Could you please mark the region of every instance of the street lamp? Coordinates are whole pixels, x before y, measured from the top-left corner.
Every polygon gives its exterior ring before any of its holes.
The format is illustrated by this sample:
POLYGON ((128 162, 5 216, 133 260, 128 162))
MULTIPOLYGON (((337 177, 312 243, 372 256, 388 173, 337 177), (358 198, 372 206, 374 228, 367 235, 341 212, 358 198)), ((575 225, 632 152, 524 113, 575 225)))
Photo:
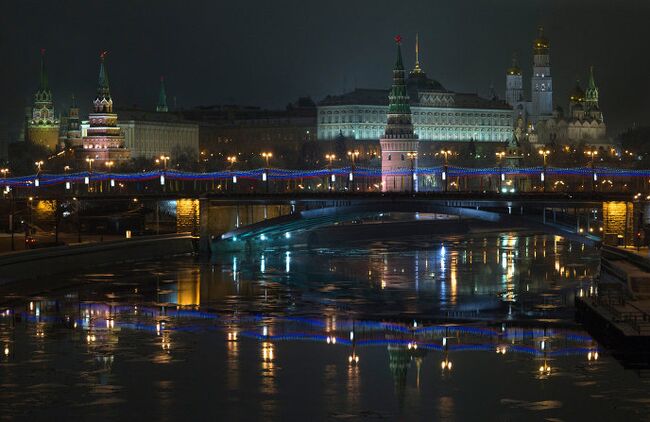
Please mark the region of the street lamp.
POLYGON ((9 171, 9 169, 7 168, 3 168, 1 169, 0 170, 1 175, 2 173, 3 178, 7 178, 9 171))
POLYGON ((90 172, 92 172, 92 164, 95 160, 92 158, 87 158, 84 160, 88 163, 89 171, 90 172))
POLYGON ((42 169, 42 167, 44 163, 41 159, 40 161, 37 161, 34 163, 37 168, 37 173, 40 173, 42 169))
POLYGON ((447 183, 448 177, 447 178, 448 168, 448 156, 452 154, 453 152, 452 150, 448 150, 442 149, 441 153, 444 157, 444 164, 442 176, 444 183, 444 191, 447 192, 448 188, 448 181, 447 183))
MULTIPOLYGON (((229 164, 229 170, 232 172, 234 165, 237 161, 237 156, 229 156, 228 155, 227 160, 229 164)), ((237 177, 236 175, 232 175, 232 189, 234 190, 235 185, 237 181, 237 177)), ((226 188, 227 186, 227 181, 226 183, 226 188)))
POLYGON ((546 149, 547 150, 541 149, 537 151, 539 152, 538 153, 543 156, 543 170, 542 177, 543 187, 543 191, 546 192, 546 177, 547 161, 547 157, 550 153, 550 150, 546 149))
POLYGON ((326 154, 325 157, 328 161, 329 162, 328 167, 330 171, 329 180, 329 189, 331 192, 332 188, 332 184, 333 180, 332 181, 333 176, 332 171, 332 161, 336 159, 336 155, 334 154, 326 154))
POLYGON ((163 162, 163 170, 166 170, 167 161, 171 158, 169 156, 161 155, 159 160, 163 162))
POLYGON ((273 156, 272 152, 262 152, 261 155, 264 158, 266 162, 266 169, 264 175, 264 176, 266 183, 266 191, 268 194, 269 190, 269 162, 270 160, 273 156))
POLYGON ((357 149, 353 151, 347 151, 348 158, 351 160, 351 171, 349 179, 349 181, 352 181, 352 188, 353 192, 355 190, 356 182, 354 179, 355 166, 355 162, 358 157, 359 157, 360 153, 357 149))
POLYGON ((594 159, 598 154, 598 150, 595 149, 585 150, 585 154, 590 157, 590 166, 592 170, 592 180, 591 182, 592 192, 595 191, 595 187, 596 175, 594 167, 594 159))
POLYGON ((495 154, 498 160, 499 166, 499 177, 498 188, 499 192, 501 192, 502 186, 502 182, 503 174, 502 170, 503 166, 503 158, 505 157, 506 153, 505 151, 499 151, 501 152, 496 152, 495 154))
POLYGON ((407 157, 408 157, 410 161, 411 173, 411 193, 415 193, 415 181, 417 177, 415 171, 415 160, 417 159, 418 153, 414 151, 407 153, 407 157))
POLYGON ((114 165, 114 162, 112 161, 108 161, 106 162, 105 163, 106 168, 107 166, 109 173, 114 165))

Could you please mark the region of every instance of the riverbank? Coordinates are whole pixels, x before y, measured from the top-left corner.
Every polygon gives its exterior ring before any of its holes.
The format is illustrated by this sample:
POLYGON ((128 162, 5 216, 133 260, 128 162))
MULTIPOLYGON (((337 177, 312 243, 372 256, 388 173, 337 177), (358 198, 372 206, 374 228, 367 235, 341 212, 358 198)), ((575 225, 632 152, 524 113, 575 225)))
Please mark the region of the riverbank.
POLYGON ((0 285, 28 279, 34 279, 69 272, 121 263, 186 254, 195 252, 195 238, 188 234, 175 234, 169 235, 146 236, 105 242, 91 242, 39 249, 19 251, 0 255, 0 285))

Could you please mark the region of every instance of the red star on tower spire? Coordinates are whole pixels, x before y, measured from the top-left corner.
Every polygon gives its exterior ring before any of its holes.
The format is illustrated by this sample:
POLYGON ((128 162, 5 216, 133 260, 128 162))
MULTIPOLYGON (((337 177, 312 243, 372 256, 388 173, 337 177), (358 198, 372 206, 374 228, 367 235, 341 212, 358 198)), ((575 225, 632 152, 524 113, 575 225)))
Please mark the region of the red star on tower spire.
POLYGON ((396 35, 394 38, 395 41, 397 45, 401 44, 402 38, 402 36, 400 35, 396 35))

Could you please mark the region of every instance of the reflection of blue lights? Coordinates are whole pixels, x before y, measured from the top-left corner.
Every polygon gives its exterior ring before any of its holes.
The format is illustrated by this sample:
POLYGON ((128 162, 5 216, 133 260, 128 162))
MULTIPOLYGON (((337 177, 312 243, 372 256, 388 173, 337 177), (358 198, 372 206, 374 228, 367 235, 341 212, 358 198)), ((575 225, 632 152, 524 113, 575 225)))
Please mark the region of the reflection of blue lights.
POLYGON ((286 232, 285 235, 285 239, 289 239, 291 238, 291 234, 288 232, 286 232))
POLYGON ((260 240, 265 241, 267 238, 265 234, 261 234, 260 236, 260 240))
POLYGON ((291 258, 290 253, 288 250, 285 254, 285 272, 288 273, 290 272, 290 268, 291 258))
POLYGON ((265 261, 265 256, 263 255, 261 256, 260 267, 260 272, 265 272, 265 266, 266 268, 265 261))

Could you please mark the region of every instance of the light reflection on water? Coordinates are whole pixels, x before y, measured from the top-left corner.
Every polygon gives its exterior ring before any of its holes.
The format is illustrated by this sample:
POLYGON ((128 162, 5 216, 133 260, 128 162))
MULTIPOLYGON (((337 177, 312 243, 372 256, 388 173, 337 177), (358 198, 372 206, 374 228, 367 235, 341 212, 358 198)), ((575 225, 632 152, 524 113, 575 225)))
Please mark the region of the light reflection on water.
POLYGON ((77 275, 72 282, 87 281, 82 285, 8 303, 0 318, 0 383, 0 411, 3 416, 45 417, 52 406, 64 416, 100 419, 129 419, 134 414, 146 414, 148 419, 248 419, 414 417, 441 420, 553 418, 564 420, 637 418, 648 415, 646 380, 624 369, 572 321, 571 299, 579 286, 587 292, 598 266, 595 251, 551 237, 502 235, 439 241, 383 242, 360 248, 305 251, 266 250, 263 254, 221 256, 209 264, 186 258, 115 268, 112 274, 77 275))

